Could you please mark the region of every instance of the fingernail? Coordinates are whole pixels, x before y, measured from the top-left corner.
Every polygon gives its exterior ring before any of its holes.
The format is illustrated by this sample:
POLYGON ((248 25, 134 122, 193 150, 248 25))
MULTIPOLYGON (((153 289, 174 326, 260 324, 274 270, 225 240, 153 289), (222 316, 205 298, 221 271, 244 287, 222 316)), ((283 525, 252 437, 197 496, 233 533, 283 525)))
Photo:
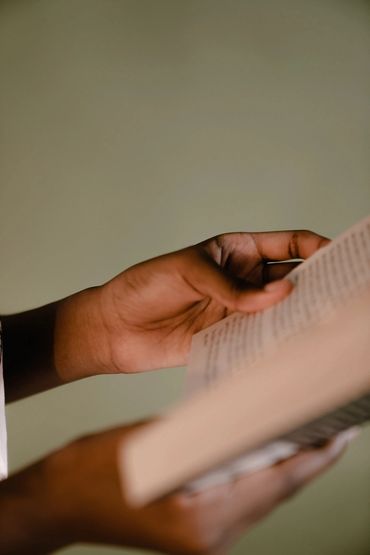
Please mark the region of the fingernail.
POLYGON ((343 432, 338 436, 341 440, 343 443, 348 444, 358 437, 359 436, 361 432, 361 428, 357 426, 355 426, 348 429, 343 432))
POLYGON ((285 279, 284 280, 280 280, 271 282, 265 285, 264 290, 269 293, 273 293, 287 288, 287 286, 291 287, 293 285, 292 284, 289 280, 285 279))
POLYGON ((351 442, 358 436, 360 432, 360 428, 356 427, 352 427, 338 434, 333 443, 331 449, 332 456, 335 458, 344 451, 351 442))

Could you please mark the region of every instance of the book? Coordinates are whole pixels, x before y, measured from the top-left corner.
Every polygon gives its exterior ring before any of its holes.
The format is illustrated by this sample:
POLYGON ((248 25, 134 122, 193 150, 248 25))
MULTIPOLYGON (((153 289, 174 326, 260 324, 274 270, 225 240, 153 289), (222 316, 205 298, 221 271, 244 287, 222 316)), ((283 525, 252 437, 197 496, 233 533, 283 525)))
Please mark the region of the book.
POLYGON ((194 335, 187 372, 185 399, 147 427, 133 434, 119 452, 119 465, 125 484, 125 494, 133 504, 142 505, 179 487, 200 489, 241 474, 252 472, 293 455, 300 449, 321 443, 348 427, 361 424, 370 419, 370 216, 355 225, 294 269, 287 277, 293 282, 294 288, 290 295, 280 303, 264 311, 248 315, 235 313, 194 335))

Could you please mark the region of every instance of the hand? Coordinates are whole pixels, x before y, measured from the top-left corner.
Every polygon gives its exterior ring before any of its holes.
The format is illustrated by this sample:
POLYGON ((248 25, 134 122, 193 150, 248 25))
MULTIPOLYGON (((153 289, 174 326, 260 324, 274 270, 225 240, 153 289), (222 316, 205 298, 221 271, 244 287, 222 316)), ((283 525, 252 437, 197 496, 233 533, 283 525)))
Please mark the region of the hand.
POLYGON ((319 474, 331 466, 343 451, 350 439, 346 433, 339 436, 327 446, 300 454, 285 462, 249 476, 194 494, 176 492, 141 508, 133 508, 125 499, 125 485, 120 483, 117 465, 117 450, 137 426, 127 426, 83 438, 74 442, 0 484, 0 554, 41 554, 77 542, 101 543, 146 548, 168 554, 189 555, 223 553, 238 536, 266 515, 280 503, 290 497, 319 474))
POLYGON ((215 237, 191 247, 146 261, 128 269, 100 288, 86 291, 62 306, 58 319, 57 335, 60 339, 56 349, 57 368, 65 380, 70 379, 73 367, 79 378, 85 375, 87 370, 92 374, 106 372, 135 372, 186 364, 193 334, 235 311, 247 313, 265 309, 283 299, 290 291, 292 286, 288 280, 281 280, 294 264, 267 264, 268 262, 307 258, 329 241, 309 231, 287 231, 266 233, 231 233, 215 237), (83 322, 77 314, 90 314, 83 322), (76 309, 80 301, 82 309, 76 309), (88 352, 92 356, 83 358, 88 352))
POLYGON ((231 233, 218 236, 188 248, 149 260, 128 269, 103 286, 88 289, 57 302, 19 314, 1 316, 2 330, 5 390, 7 402, 51 388, 64 383, 96 374, 118 372, 135 372, 186 364, 193 334, 235 311, 250 312, 264 309, 281 300, 288 294, 292 286, 288 280, 281 279, 297 263, 271 264, 267 262, 309 257, 329 240, 308 231, 286 231, 266 233, 231 233))

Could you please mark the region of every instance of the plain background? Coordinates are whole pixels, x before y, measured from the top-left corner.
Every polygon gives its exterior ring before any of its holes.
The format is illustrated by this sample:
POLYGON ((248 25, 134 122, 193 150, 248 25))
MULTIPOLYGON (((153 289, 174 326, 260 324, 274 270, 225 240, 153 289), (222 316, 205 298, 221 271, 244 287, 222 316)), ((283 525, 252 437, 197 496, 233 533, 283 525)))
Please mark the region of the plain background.
MULTIPOLYGON (((219 1, 159 0, 0 0, 0 260, 0 308, 3 313, 37 306, 107 279, 133 263, 228 230, 269 230, 289 228, 310 228, 332 237, 370 212, 370 104, 370 4, 364 1, 286 0, 219 1)), ((364 555, 370 553, 370 430, 364 432, 337 467, 247 535, 235 547, 232 555, 364 555)), ((97 377, 10 405, 7 410, 11 469, 15 469, 80 434, 157 412, 181 396, 182 368, 138 376, 97 377)), ((111 548, 78 546, 65 551, 71 555, 113 553, 111 548)))

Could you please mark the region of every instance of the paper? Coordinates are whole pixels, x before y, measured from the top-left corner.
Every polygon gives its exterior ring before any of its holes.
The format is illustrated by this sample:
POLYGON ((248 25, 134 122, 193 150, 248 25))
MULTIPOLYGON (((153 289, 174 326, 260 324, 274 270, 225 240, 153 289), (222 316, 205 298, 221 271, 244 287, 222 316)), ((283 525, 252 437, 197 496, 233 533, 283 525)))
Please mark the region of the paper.
POLYGON ((190 395, 203 388, 212 386, 218 379, 245 371, 269 351, 277 347, 286 339, 329 317, 333 310, 364 289, 370 282, 370 216, 351 228, 296 268, 287 276, 295 285, 294 290, 284 301, 265 311, 247 315, 236 313, 200 332, 193 337, 190 359, 186 379, 186 394, 190 395))

